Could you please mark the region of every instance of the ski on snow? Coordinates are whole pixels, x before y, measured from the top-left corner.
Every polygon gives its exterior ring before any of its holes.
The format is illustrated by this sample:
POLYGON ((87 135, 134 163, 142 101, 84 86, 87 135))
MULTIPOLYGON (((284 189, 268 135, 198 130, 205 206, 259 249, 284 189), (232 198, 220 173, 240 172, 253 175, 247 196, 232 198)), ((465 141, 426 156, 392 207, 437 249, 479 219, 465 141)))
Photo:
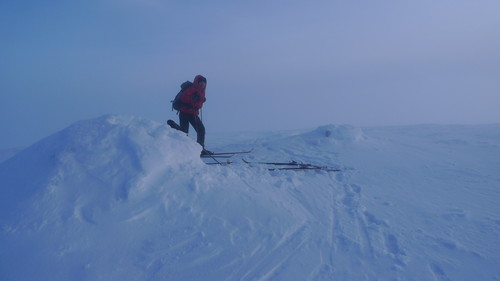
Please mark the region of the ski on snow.
POLYGON ((242 151, 224 152, 215 152, 207 154, 204 154, 200 155, 200 157, 205 158, 230 158, 238 154, 245 154, 250 153, 253 151, 251 150, 247 151, 242 151))
MULTIPOLYGON (((296 171, 305 170, 325 171, 332 172, 339 172, 343 170, 343 169, 335 167, 314 165, 314 164, 298 162, 294 161, 286 162, 258 162, 248 161, 243 158, 242 159, 246 164, 267 165, 269 171, 288 170, 296 171)), ((201 158, 210 159, 216 162, 210 162, 205 164, 212 165, 228 165, 232 163, 232 161, 228 159, 238 154, 247 154, 253 151, 251 150, 247 151, 220 152, 212 152, 214 153, 200 155, 201 158), (227 159, 226 161, 222 161, 221 159, 227 159)))
POLYGON ((228 165, 232 163, 229 159, 235 155, 240 154, 246 154, 252 152, 252 150, 248 150, 250 151, 243 151, 223 152, 213 152, 205 154, 201 154, 200 157, 206 159, 211 159, 215 162, 206 162, 206 164, 211 165, 228 165), (226 161, 222 161, 221 159, 227 159, 226 161))
POLYGON ((300 163, 295 161, 285 162, 253 162, 243 159, 244 162, 248 164, 255 164, 273 166, 277 166, 275 167, 269 167, 268 169, 269 171, 284 170, 320 170, 332 172, 337 172, 342 171, 342 169, 334 167, 325 166, 321 166, 307 163, 300 163))

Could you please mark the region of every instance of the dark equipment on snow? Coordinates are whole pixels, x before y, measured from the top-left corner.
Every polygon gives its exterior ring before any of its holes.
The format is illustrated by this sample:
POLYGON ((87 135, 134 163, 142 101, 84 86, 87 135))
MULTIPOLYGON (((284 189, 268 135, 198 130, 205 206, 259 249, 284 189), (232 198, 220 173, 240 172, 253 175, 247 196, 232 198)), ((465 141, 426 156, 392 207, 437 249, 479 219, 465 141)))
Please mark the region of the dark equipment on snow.
POLYGON ((297 171, 312 170, 319 171, 336 172, 340 172, 346 169, 335 167, 325 166, 321 166, 308 163, 302 163, 294 161, 286 162, 251 162, 244 159, 243 158, 243 162, 250 164, 265 165, 269 166, 267 170, 271 171, 288 170, 297 171))
POLYGON ((183 92, 187 89, 193 85, 193 83, 189 81, 186 81, 180 85, 181 89, 179 92, 171 102, 172 102, 172 111, 174 110, 179 111, 181 106, 190 106, 190 105, 183 102, 182 103, 181 97, 183 92))

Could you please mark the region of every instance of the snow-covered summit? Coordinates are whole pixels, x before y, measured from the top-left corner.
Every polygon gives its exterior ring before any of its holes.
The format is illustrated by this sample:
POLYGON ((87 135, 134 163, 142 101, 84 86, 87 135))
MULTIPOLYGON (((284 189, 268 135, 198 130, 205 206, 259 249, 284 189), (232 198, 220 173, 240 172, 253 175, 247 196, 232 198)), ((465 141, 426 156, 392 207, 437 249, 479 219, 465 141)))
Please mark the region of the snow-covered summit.
POLYGON ((138 117, 108 115, 95 119, 78 122, 24 150, 0 165, 0 280, 499 280, 500 178, 498 171, 500 155, 500 126, 429 126, 374 128, 358 128, 346 125, 325 125, 309 132, 276 134, 248 137, 228 136, 212 150, 252 150, 251 154, 233 157, 231 166, 205 165, 199 157, 201 147, 191 138, 161 123, 138 117), (258 162, 286 162, 293 161, 347 168, 339 172, 313 171, 270 171, 258 162), (254 164, 243 163, 241 156, 254 164))
POLYGON ((130 169, 134 167, 140 170, 149 170, 149 162, 155 162, 159 160, 166 165, 170 165, 188 162, 199 162, 200 146, 188 140, 186 136, 176 131, 172 131, 168 125, 139 117, 129 116, 106 115, 95 119, 80 121, 57 133, 37 143, 27 150, 24 154, 44 156, 49 155, 53 158, 62 161, 67 157, 71 157, 82 165, 90 166, 100 164, 113 165, 107 161, 125 157, 124 162, 119 163, 123 168, 130 169))
POLYGON ((152 173, 158 170, 164 170, 168 168, 176 170, 181 169, 185 165, 203 165, 199 158, 201 147, 182 134, 171 130, 168 126, 139 117, 106 115, 96 119, 81 121, 34 144, 3 164, 0 172, 2 183, 11 187, 1 189, 1 202, 3 206, 29 197, 48 188, 54 188, 66 184, 68 188, 77 190, 83 187, 87 190, 114 192, 115 196, 126 196, 128 188, 138 176, 152 173))

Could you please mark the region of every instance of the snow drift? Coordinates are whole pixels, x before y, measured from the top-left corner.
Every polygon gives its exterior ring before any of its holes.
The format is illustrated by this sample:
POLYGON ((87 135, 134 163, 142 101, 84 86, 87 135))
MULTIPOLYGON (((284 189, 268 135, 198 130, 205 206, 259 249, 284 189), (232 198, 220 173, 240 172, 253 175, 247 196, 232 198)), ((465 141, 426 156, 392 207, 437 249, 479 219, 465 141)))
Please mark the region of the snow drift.
POLYGON ((306 133, 281 134, 257 139, 233 138, 219 145, 216 150, 254 149, 247 159, 257 161, 300 161, 345 168, 341 173, 269 171, 263 166, 244 164, 236 155, 229 166, 205 165, 199 157, 201 148, 194 140, 160 123, 138 117, 120 116, 104 116, 96 119, 79 122, 39 142, 0 164, 0 280, 498 280, 500 218, 498 205, 500 182, 500 126, 429 126, 361 129, 349 126, 327 125, 306 133))

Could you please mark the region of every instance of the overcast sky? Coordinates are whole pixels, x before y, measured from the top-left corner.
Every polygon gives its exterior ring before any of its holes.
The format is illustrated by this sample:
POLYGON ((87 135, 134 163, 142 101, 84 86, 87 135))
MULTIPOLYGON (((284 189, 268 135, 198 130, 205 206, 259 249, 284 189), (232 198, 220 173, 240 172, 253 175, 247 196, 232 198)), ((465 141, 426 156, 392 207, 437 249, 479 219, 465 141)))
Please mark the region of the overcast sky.
POLYGON ((320 1, 272 0, 235 1, 223 0, 204 1, 194 0, 121 0, 53 1, 0 1, 0 148, 27 146, 77 121, 107 114, 136 115, 163 122, 178 118, 171 110, 170 101, 177 92, 181 83, 201 73, 208 78, 207 99, 203 112, 209 146, 210 132, 258 130, 279 130, 313 128, 328 124, 350 124, 355 126, 400 125, 428 123, 447 124, 500 123, 500 0, 425 0, 411 1, 389 0, 320 1))

